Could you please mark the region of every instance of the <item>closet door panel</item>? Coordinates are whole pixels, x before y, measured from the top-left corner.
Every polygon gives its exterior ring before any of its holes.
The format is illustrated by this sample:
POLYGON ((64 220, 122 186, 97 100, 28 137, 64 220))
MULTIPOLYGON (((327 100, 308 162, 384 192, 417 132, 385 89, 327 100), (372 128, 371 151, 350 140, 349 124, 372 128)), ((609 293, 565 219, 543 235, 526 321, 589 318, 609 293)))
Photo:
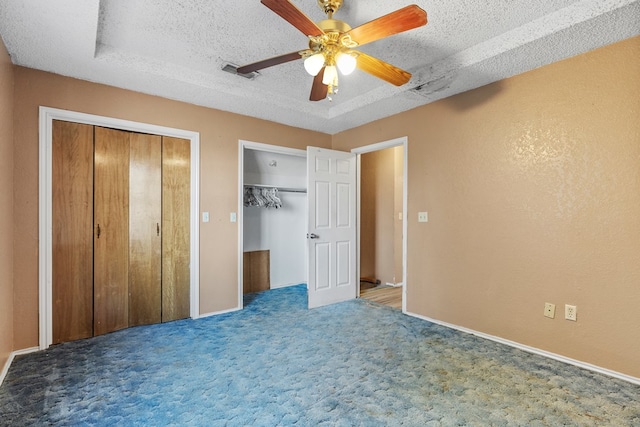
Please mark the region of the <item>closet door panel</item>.
POLYGON ((94 217, 94 334, 98 335, 128 327, 128 284, 129 226, 128 212, 129 208, 129 132, 95 127, 94 217))
POLYGON ((52 228, 52 292, 53 296, 52 319, 53 344, 90 337, 93 335, 93 156, 93 126, 53 120, 52 158, 52 203, 53 207, 52 228))
POLYGON ((167 137, 162 137, 163 144, 162 197, 162 226, 163 232, 162 241, 162 322, 189 317, 190 283, 190 141, 183 139, 167 137))
POLYGON ((130 139, 129 237, 129 326, 161 323, 161 247, 162 195, 162 148, 160 136, 132 133, 130 139))

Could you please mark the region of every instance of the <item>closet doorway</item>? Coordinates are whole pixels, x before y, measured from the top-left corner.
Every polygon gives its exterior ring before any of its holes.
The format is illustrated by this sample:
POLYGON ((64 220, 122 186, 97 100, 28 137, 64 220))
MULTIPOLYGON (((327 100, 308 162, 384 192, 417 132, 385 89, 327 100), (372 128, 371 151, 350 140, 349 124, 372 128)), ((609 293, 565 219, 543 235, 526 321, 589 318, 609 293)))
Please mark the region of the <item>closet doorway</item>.
POLYGON ((241 184, 242 204, 240 208, 241 216, 242 294, 307 283, 306 232, 307 226, 306 155, 305 151, 254 143, 245 142, 239 146, 242 151, 241 184))
MULTIPOLYGON (((98 334, 137 324, 154 323, 160 311, 160 321, 171 319, 174 308, 176 317, 198 317, 198 230, 199 134, 193 132, 40 106, 39 254, 39 348, 46 349, 54 340, 54 311, 66 318, 63 322, 74 323, 82 317, 85 331, 79 334, 98 334), (60 222, 66 222, 71 232, 88 238, 90 243, 82 243, 91 252, 98 247, 98 223, 102 239, 113 232, 121 242, 112 256, 108 254, 106 265, 97 253, 79 262, 90 281, 107 279, 103 288, 80 292, 83 305, 92 309, 76 311, 62 307, 53 308, 68 292, 77 295, 76 287, 81 281, 71 278, 73 284, 54 294, 54 274, 54 251, 58 263, 66 245, 59 237, 68 232, 56 229, 60 222), (85 127, 84 132, 73 130, 66 135, 72 139, 84 135, 91 144, 75 162, 84 164, 86 168, 77 173, 91 181, 97 173, 99 180, 120 182, 100 189, 96 188, 65 186, 66 191, 83 193, 86 200, 69 203, 65 196, 54 192, 54 180, 65 174, 64 164, 53 165, 61 158, 54 159, 54 124, 57 120, 85 127), (165 161, 160 180, 166 179, 159 194, 166 199, 164 207, 154 202, 161 211, 170 201, 175 203, 172 208, 160 213, 165 217, 155 221, 149 236, 141 237, 138 221, 148 222, 146 217, 158 209, 148 209, 126 197, 128 191, 136 199, 155 175, 146 173, 158 159, 150 141, 164 139, 167 143, 161 153, 165 161), (125 172, 116 162, 105 168, 112 161, 111 154, 119 151, 112 146, 111 134, 107 139, 111 142, 94 144, 93 133, 98 126, 108 134, 114 133, 130 142, 135 140, 137 148, 128 150, 129 157, 136 165, 125 172), (139 287, 141 283, 153 283, 147 276, 155 276, 168 283, 179 277, 181 288, 174 293, 170 285, 160 291, 160 309, 156 308, 157 295, 139 287), (87 327, 89 317, 94 324, 96 298, 108 300, 106 305, 100 302, 97 315, 102 326, 97 329, 87 327), (83 220, 90 232, 74 230, 71 216, 77 215, 87 217, 83 220), (163 229, 172 230, 177 226, 179 221, 181 242, 173 242, 163 229), (162 257, 151 262, 142 253, 157 253, 159 248, 162 257), (126 291, 121 290, 123 280, 113 280, 115 276, 128 278, 126 291), (121 203, 101 204, 112 196, 118 198, 121 203), (100 222, 86 219, 95 213, 103 216, 100 222), (75 203, 81 210, 66 212, 66 208, 75 203), (166 240, 167 247, 157 246, 158 240, 166 240), (173 176, 176 168, 181 169, 180 178, 173 176), (54 203, 63 209, 54 214, 54 203), (122 217, 125 205, 129 218, 122 217), (126 257, 127 263, 113 262, 126 257), (168 254, 179 247, 179 253, 168 254), (170 263, 161 265, 164 257, 170 263), (119 185, 127 179, 129 185, 119 185), (160 268, 151 268, 159 262, 160 268), (132 314, 129 309, 132 305, 135 309, 132 314), (179 209, 187 215, 178 214, 179 209)), ((76 179, 76 171, 69 171, 68 178, 76 179)), ((56 342, 77 337, 56 337, 56 342)), ((154 197, 155 191, 149 191, 144 197, 154 197)), ((68 262, 79 261, 72 256, 68 262)), ((66 251, 77 254, 82 251, 66 251)))

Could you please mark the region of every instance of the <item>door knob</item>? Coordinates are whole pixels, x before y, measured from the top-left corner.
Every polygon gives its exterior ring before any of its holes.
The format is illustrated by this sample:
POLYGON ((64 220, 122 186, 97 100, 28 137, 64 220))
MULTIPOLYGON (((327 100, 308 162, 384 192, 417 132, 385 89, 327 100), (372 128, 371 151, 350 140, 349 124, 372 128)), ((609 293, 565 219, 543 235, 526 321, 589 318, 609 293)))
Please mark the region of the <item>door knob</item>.
POLYGON ((317 239, 320 237, 316 234, 312 233, 307 233, 307 238, 313 239, 317 239))

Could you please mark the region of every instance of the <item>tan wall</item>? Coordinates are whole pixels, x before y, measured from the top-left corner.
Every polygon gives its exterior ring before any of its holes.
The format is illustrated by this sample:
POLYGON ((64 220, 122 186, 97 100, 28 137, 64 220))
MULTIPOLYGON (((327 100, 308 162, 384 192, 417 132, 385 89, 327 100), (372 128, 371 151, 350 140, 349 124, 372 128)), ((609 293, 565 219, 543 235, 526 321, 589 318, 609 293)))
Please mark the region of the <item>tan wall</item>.
POLYGON ((345 149, 407 135, 409 140, 408 189, 408 311, 529 345, 640 378, 640 157, 640 36, 333 136, 333 148, 345 149), (564 303, 578 305, 578 322, 564 320, 564 303), (543 317, 544 302, 556 303, 558 309, 554 320, 543 317), (429 211, 429 223, 417 223, 417 211, 429 211))
POLYGON ((15 182, 16 188, 15 211, 15 230, 20 239, 16 241, 15 266, 15 297, 14 318, 16 323, 14 348, 20 349, 37 345, 38 341, 38 201, 38 106, 46 106, 200 132, 201 153, 200 210, 210 212, 210 223, 200 224, 200 313, 209 313, 237 307, 237 223, 229 223, 229 213, 238 210, 238 139, 304 149, 307 145, 330 147, 331 136, 161 98, 18 67, 15 78, 15 142, 15 182))
POLYGON ((2 40, 0 38, 0 255, 0 370, 3 368, 13 348, 13 219, 13 197, 14 193, 13 184, 13 99, 14 69, 2 40))

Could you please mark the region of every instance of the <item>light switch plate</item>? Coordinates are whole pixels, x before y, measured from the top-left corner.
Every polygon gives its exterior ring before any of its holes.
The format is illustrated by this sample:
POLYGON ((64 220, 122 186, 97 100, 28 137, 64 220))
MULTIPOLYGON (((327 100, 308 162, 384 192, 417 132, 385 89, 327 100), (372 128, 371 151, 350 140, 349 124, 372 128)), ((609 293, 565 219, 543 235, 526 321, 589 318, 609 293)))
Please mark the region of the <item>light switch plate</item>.
POLYGON ((203 212, 202 215, 202 221, 205 223, 209 222, 209 212, 203 212))
POLYGON ((418 222, 428 222, 428 212, 419 212, 418 215, 418 222))
POLYGON ((237 213, 235 212, 231 212, 230 215, 230 222, 234 223, 237 222, 237 213))

